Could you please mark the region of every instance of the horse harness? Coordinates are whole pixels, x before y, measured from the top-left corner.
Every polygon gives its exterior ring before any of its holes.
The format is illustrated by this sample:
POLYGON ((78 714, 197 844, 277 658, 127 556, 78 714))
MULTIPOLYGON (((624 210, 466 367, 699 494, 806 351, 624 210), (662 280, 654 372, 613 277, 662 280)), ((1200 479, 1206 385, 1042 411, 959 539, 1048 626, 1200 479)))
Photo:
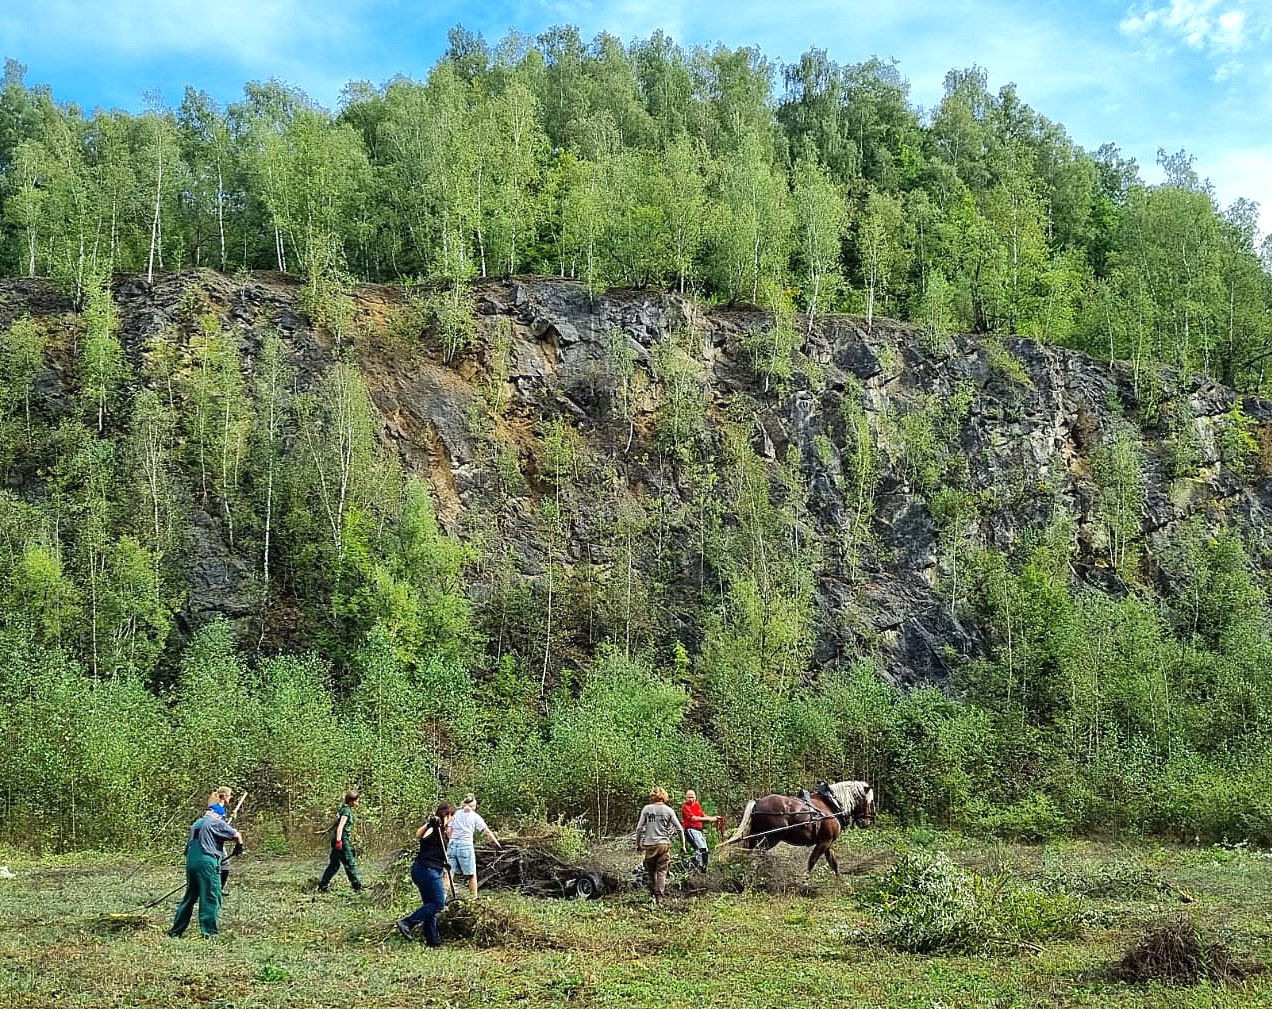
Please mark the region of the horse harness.
MULTIPOLYGON (((820 781, 814 794, 821 797, 826 803, 830 810, 830 814, 838 821, 843 829, 849 829, 851 815, 849 811, 845 810, 825 781, 820 781)), ((810 817, 808 823, 815 822, 815 819, 823 819, 828 818, 811 801, 812 796, 806 789, 801 788, 796 796, 806 804, 810 817)))

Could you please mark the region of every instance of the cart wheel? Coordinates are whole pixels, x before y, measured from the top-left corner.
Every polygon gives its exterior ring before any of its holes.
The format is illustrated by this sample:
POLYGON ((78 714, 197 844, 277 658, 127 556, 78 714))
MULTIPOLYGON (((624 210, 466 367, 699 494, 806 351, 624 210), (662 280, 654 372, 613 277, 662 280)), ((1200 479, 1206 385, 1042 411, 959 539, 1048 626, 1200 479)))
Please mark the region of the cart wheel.
POLYGON ((573 881, 572 895, 575 899, 586 900, 598 899, 602 894, 604 889, 603 880, 598 874, 589 873, 581 876, 573 881))

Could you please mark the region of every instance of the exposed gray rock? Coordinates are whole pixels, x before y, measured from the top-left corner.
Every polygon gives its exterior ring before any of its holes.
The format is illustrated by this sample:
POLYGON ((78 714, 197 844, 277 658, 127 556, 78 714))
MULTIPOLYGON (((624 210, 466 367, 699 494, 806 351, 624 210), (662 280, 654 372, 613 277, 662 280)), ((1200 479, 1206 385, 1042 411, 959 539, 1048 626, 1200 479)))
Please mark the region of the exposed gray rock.
MULTIPOLYGON (((359 334, 338 348, 299 311, 300 282, 276 275, 231 276, 201 270, 121 279, 114 288, 126 356, 139 369, 151 337, 166 331, 187 342, 201 313, 213 313, 238 342, 248 373, 268 331, 281 332, 301 389, 313 388, 337 356, 354 356, 367 379, 385 448, 433 486, 443 524, 462 535, 498 536, 519 578, 541 587, 548 572, 549 545, 540 505, 555 492, 543 445, 550 421, 564 422, 577 435, 579 496, 568 517, 568 535, 551 548, 555 564, 611 570, 624 563, 613 538, 620 506, 645 516, 648 530, 640 560, 662 626, 688 640, 702 627, 701 587, 720 583, 693 527, 695 466, 719 460, 724 423, 736 424, 770 472, 774 498, 780 497, 779 467, 796 458, 804 492, 794 520, 801 536, 817 545, 815 659, 819 664, 876 656, 896 681, 939 679, 960 658, 982 654, 987 645, 954 580, 958 549, 1012 550, 1063 515, 1071 521, 1077 577, 1108 592, 1125 590, 1111 557, 1097 470, 1102 449, 1128 431, 1144 460, 1138 541, 1152 558, 1191 520, 1240 530, 1259 556, 1266 556, 1272 489, 1260 458, 1234 469, 1222 446, 1236 406, 1264 437, 1272 433, 1272 402, 1237 395, 1203 377, 1166 374, 1148 384, 1133 368, 1019 338, 990 343, 960 336, 935 341, 892 321, 823 316, 808 333, 786 384, 757 375, 746 341, 773 324, 766 312, 707 308, 665 291, 615 291, 595 298, 579 283, 546 277, 475 282, 478 345, 447 361, 431 333, 412 334, 409 342, 383 339, 383 321, 403 297, 395 287, 361 289, 359 334), (659 439, 666 389, 656 370, 657 348, 687 330, 702 388, 706 427, 687 462, 659 439), (859 474, 844 401, 859 407, 871 434, 870 473, 859 474), (615 338, 633 353, 636 373, 628 402, 619 396, 611 357, 615 338), (941 484, 966 495, 972 511, 938 521, 932 499, 941 484), (1186 429, 1200 459, 1194 472, 1175 475, 1170 440, 1186 429), (513 338, 505 361, 496 361, 493 335, 501 319, 513 338), (490 397, 506 400, 496 417, 490 397)), ((229 547, 218 519, 198 511, 186 553, 188 625, 223 615, 244 624, 256 614, 255 559, 229 547)), ((69 313, 69 300, 46 281, 6 281, 0 327, 22 313, 69 313)), ((74 360, 65 354, 38 377, 35 392, 47 413, 60 417, 75 408, 74 360)), ((732 501, 716 500, 726 524, 736 521, 732 501)))

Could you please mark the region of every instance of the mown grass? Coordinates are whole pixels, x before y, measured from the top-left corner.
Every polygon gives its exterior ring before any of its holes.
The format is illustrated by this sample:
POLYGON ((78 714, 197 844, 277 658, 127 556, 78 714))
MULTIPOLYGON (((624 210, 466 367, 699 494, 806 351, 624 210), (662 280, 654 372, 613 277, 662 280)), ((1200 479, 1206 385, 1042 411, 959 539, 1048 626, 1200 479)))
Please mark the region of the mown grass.
POLYGON ((652 910, 642 895, 627 893, 588 903, 492 893, 485 896, 519 931, 507 945, 449 944, 438 951, 401 941, 391 922, 413 904, 408 886, 374 857, 363 861, 373 892, 357 898, 340 879, 334 892, 320 899, 310 891, 322 858, 246 855, 239 862, 216 942, 165 937, 175 897, 146 912, 139 905, 176 885, 182 876, 174 858, 145 864, 113 854, 35 859, 10 851, 0 853, 17 877, 0 881, 0 1005, 26 1007, 208 1006, 223 1009, 294 1006, 521 1006, 554 1004, 605 1007, 773 1006, 843 1003, 896 1008, 1069 1006, 1272 1008, 1272 970, 1238 984, 1132 985, 1109 980, 1106 969, 1138 941, 1152 922, 1182 914, 1244 962, 1272 968, 1272 860, 1259 852, 1072 843, 1042 847, 994 846, 941 836, 932 845, 974 872, 1082 893, 1085 909, 1079 936, 1032 947, 1004 947, 969 955, 911 955, 865 941, 876 921, 856 894, 877 883, 912 842, 906 834, 878 831, 855 837, 840 853, 846 869, 863 871, 837 880, 819 871, 812 894, 707 893, 652 910))

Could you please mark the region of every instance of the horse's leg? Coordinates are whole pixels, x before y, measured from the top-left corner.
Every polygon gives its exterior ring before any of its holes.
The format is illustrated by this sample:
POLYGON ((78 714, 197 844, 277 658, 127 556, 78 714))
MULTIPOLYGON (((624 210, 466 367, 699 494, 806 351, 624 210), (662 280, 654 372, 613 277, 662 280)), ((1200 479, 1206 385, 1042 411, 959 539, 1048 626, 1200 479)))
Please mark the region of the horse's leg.
POLYGON ((837 858, 832 846, 828 845, 825 854, 825 858, 832 871, 838 876, 840 873, 837 858))
POLYGON ((804 881, 805 885, 810 880, 812 872, 816 863, 828 850, 828 845, 824 842, 818 842, 815 843, 808 860, 804 881))

